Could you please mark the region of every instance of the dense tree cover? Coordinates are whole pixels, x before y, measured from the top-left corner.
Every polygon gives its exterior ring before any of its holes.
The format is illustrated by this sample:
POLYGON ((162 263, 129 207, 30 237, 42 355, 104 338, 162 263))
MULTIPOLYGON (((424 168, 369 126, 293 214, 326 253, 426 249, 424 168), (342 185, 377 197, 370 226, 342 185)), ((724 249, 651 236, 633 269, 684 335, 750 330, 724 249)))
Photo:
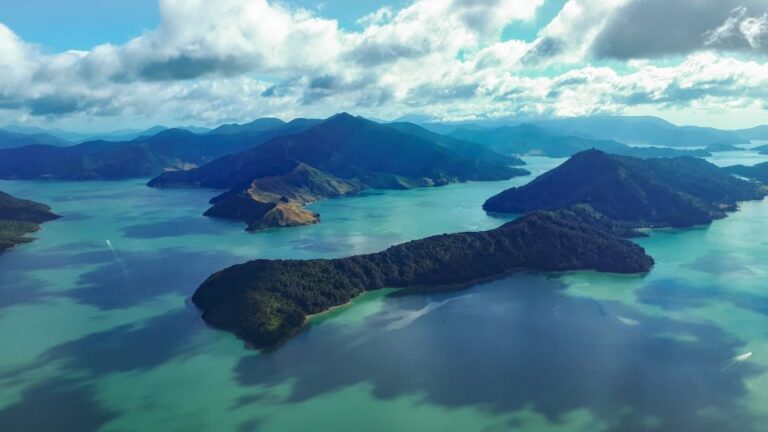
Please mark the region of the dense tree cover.
POLYGON ((5 193, 0 192, 0 252, 19 244, 31 241, 26 235, 39 229, 39 224, 55 219, 58 217, 50 211, 50 208, 46 205, 27 200, 17 198, 5 193))
POLYGON ((565 163, 524 186, 507 190, 489 199, 483 206, 487 211, 507 213, 524 213, 537 210, 551 210, 582 204, 586 204, 612 219, 637 227, 685 227, 708 223, 715 219, 725 217, 727 211, 734 211, 739 201, 762 199, 766 193, 765 188, 736 178, 724 170, 701 159, 689 157, 644 160, 628 157, 609 155, 597 150, 588 150, 574 156, 565 163))
POLYGON ((595 221, 596 214, 584 208, 566 211, 534 213, 490 231, 441 235, 398 245, 378 253, 331 260, 258 260, 231 267, 213 275, 196 292, 192 300, 203 310, 203 318, 210 324, 233 332, 257 347, 271 347, 287 339, 302 327, 307 316, 347 302, 364 291, 390 287, 403 287, 459 285, 521 269, 545 271, 592 270, 625 273, 639 273, 649 271, 654 262, 642 248, 603 229, 601 223, 595 221))

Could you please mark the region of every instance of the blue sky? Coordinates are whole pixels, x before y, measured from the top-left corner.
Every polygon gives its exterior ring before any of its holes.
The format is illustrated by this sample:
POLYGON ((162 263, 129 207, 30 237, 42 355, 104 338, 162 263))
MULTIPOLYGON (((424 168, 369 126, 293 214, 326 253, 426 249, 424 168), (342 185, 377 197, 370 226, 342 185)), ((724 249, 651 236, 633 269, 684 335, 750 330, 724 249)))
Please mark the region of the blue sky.
POLYGON ((43 45, 48 52, 55 52, 73 49, 86 50, 100 44, 108 42, 116 44, 124 43, 146 31, 156 28, 160 22, 160 18, 157 0, 3 0, 3 5, 0 9, 0 21, 10 27, 26 41, 43 45))
POLYGON ((0 12, 0 117, 0 122, 86 130, 184 124, 212 125, 264 116, 326 116, 342 110, 387 120, 410 114, 441 120, 566 117, 597 114, 658 115, 678 123, 734 128, 768 124, 768 1, 755 0, 328 0, 320 2, 308 0, 4 0, 0 12))

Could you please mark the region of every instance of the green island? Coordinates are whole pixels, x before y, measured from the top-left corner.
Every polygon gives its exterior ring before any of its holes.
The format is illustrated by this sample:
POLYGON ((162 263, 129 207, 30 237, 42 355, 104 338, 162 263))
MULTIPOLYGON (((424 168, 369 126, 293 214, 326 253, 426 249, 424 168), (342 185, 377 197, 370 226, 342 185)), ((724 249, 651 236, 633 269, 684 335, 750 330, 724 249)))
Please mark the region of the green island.
POLYGON ((640 246, 619 237, 607 230, 586 211, 563 210, 556 212, 535 212, 491 231, 447 234, 404 243, 378 253, 327 260, 257 260, 228 268, 211 276, 194 294, 193 301, 203 312, 203 319, 212 326, 233 332, 257 348, 271 348, 287 340, 304 326, 306 317, 346 303, 365 291, 392 288, 442 287, 464 285, 519 270, 548 271, 590 270, 621 273, 644 273, 651 269, 654 262, 640 246))

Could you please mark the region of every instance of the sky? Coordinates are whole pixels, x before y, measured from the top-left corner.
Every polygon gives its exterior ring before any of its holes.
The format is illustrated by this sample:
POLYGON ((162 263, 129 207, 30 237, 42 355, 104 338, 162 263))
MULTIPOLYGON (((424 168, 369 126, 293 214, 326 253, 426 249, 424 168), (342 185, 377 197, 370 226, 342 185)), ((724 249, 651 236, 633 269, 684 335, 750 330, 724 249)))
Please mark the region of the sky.
POLYGON ((677 123, 733 129, 768 124, 768 0, 323 0, 4 0, 0 12, 0 124, 55 127, 88 132, 162 125, 215 125, 264 117, 326 117, 342 111, 384 120, 408 117, 444 121, 515 120, 596 115, 655 115, 677 123))

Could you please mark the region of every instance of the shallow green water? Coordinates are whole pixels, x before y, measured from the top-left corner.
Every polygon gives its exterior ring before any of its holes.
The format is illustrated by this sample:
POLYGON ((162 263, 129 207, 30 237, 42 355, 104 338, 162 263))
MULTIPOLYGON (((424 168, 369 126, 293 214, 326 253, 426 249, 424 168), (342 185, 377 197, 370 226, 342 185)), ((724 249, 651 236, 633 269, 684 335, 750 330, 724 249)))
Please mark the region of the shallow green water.
MULTIPOLYGON (((285 258, 334 257, 379 250, 395 243, 440 233, 494 228, 506 220, 486 215, 479 207, 488 196, 530 179, 453 185, 443 188, 379 192, 314 204, 323 221, 315 226, 246 234, 240 225, 200 217, 213 192, 197 190, 152 190, 135 181, 102 183, 0 182, 1 190, 49 203, 64 218, 45 225, 37 241, 0 256, 0 423, 2 431, 179 431, 418 430, 441 431, 760 430, 768 410, 768 297, 766 287, 768 240, 764 236, 768 203, 746 203, 740 212, 711 226, 683 231, 662 231, 640 241, 659 263, 645 278, 583 273, 556 275, 523 274, 457 292, 403 296, 391 291, 369 293, 352 305, 313 320, 311 327, 277 351, 263 355, 246 349, 233 336, 206 328, 187 299, 207 275, 228 265, 256 257, 285 258), (749 351, 753 355, 742 363, 730 360, 749 351)), ((553 159, 528 158, 538 173, 561 162, 553 159)))

